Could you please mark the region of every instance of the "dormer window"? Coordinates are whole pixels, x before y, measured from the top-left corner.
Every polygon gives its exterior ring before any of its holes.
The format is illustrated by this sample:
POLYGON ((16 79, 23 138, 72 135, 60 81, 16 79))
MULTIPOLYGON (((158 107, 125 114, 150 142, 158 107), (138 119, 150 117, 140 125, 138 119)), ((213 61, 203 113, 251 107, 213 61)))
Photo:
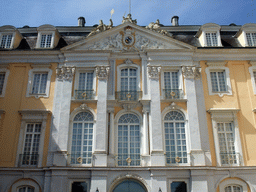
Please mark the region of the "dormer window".
POLYGON ((246 33, 246 37, 248 45, 249 46, 256 46, 256 33, 246 33))
POLYGON ((40 47, 43 48, 50 48, 51 46, 52 38, 52 34, 47 34, 49 35, 45 34, 42 34, 41 38, 41 42, 40 47))
POLYGON ((46 49, 55 48, 57 45, 61 36, 60 35, 55 27, 51 25, 42 25, 37 29, 38 33, 38 36, 36 48, 42 49, 46 49))
POLYGON ((20 33, 15 27, 8 25, 0 27, 0 48, 3 49, 13 49, 17 48, 20 44, 21 41, 23 37, 20 33))
POLYGON ((205 33, 206 37, 207 46, 218 46, 217 35, 217 33, 205 33))
POLYGON ((11 44, 13 36, 12 34, 5 34, 7 35, 2 35, 1 42, 1 43, 0 47, 3 48, 10 48, 11 46, 11 44))
POLYGON ((238 40, 241 45, 241 46, 246 47, 256 47, 256 24, 252 23, 248 23, 248 24, 243 25, 240 29, 235 36, 238 40))
POLYGON ((209 23, 200 27, 199 31, 197 32, 196 37, 198 37, 200 43, 202 47, 218 47, 222 46, 221 42, 220 31, 221 27, 218 25, 213 23, 209 23))

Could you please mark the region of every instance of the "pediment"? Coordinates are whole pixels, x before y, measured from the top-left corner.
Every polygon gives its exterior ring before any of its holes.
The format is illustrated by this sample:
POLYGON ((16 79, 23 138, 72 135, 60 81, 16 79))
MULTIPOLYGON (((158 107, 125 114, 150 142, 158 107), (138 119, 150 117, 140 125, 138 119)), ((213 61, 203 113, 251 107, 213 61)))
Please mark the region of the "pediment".
POLYGON ((92 36, 90 36, 78 42, 63 48, 61 50, 79 51, 96 50, 94 51, 101 50, 107 50, 115 52, 130 52, 154 50, 168 50, 173 49, 177 50, 186 49, 194 49, 194 47, 183 42, 174 39, 170 36, 167 36, 157 32, 142 27, 131 23, 125 23, 118 26, 108 30, 102 32, 92 36), (127 44, 125 40, 129 40, 127 44))

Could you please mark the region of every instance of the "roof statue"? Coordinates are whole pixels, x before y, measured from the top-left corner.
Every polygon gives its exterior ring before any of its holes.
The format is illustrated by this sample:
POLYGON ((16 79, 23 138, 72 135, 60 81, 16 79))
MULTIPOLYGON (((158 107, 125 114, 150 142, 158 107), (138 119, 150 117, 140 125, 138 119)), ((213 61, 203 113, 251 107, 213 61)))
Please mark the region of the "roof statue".
POLYGON ((129 23, 137 24, 137 19, 133 20, 132 21, 132 17, 130 13, 126 16, 128 17, 124 17, 123 15, 123 18, 122 23, 131 22, 129 23))
POLYGON ((155 31, 164 35, 169 36, 168 32, 166 30, 162 30, 161 28, 159 19, 157 19, 155 23, 153 22, 151 22, 148 26, 144 27, 147 29, 151 29, 149 30, 155 31))
POLYGON ((101 32, 105 31, 112 28, 113 26, 113 22, 111 18, 110 21, 109 25, 105 25, 103 22, 103 20, 99 20, 99 25, 94 29, 93 29, 87 37, 89 37, 101 32))

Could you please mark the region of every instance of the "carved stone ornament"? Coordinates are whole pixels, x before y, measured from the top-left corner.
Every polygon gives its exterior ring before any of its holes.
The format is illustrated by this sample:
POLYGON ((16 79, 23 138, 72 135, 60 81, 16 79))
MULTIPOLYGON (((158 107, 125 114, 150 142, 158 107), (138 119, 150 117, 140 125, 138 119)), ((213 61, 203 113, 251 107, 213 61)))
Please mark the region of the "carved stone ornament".
POLYGON ((127 59, 123 62, 128 65, 130 64, 134 64, 133 61, 129 60, 131 59, 127 59))
POLYGON ((147 26, 145 28, 159 33, 166 36, 172 36, 170 35, 169 34, 166 30, 161 29, 160 22, 158 18, 155 23, 153 22, 152 22, 147 26))
POLYGON ((132 103, 134 104, 128 103, 124 104, 122 104, 122 107, 126 110, 130 110, 135 108, 138 107, 139 104, 137 103, 132 103))
POLYGON ((147 66, 148 70, 148 72, 149 78, 154 79, 159 79, 159 75, 161 70, 161 67, 159 66, 147 66))
POLYGON ((88 46, 84 49, 89 50, 111 50, 114 52, 129 52, 140 51, 144 51, 148 49, 170 49, 172 48, 165 43, 165 42, 158 40, 154 40, 142 35, 136 33, 135 36, 136 41, 135 42, 133 45, 134 46, 124 46, 122 42, 122 34, 120 33, 118 33, 103 39, 92 44, 88 44, 88 46))
POLYGON ((80 105, 80 108, 83 110, 85 110, 89 107, 84 103, 80 105))
POLYGON ((72 80, 75 73, 75 67, 73 66, 62 66, 61 68, 57 68, 56 71, 58 81, 59 80, 72 80))
POLYGON ((96 75, 98 79, 103 80, 107 80, 108 78, 109 73, 110 69, 110 67, 108 66, 97 66, 96 69, 96 75))
POLYGON ((182 71, 184 78, 191 79, 200 79, 201 75, 201 67, 189 66, 183 66, 182 69, 182 71))
POLYGON ((130 13, 126 16, 128 17, 124 17, 123 15, 123 18, 122 23, 127 23, 127 22, 135 24, 137 24, 137 19, 133 20, 132 21, 132 17, 130 13))
POLYGON ((101 32, 103 32, 112 28, 113 28, 113 23, 112 19, 110 19, 110 23, 109 25, 105 25, 102 20, 99 21, 99 25, 94 29, 93 29, 87 37, 89 37, 97 34, 101 32))

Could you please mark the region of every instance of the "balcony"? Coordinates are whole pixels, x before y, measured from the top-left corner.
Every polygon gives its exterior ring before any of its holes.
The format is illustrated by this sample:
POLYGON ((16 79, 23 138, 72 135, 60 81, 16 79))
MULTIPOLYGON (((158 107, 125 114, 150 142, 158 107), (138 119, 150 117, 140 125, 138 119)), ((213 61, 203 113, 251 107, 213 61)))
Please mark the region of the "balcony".
POLYGON ((163 89, 164 97, 164 99, 169 99, 173 100, 178 99, 184 99, 184 97, 183 90, 181 89, 163 89))
POLYGON ((141 99, 142 92, 140 91, 118 91, 120 92, 116 92, 116 99, 119 101, 137 101, 141 99))
POLYGON ((166 155, 166 164, 168 165, 180 163, 182 164, 186 164, 188 163, 187 152, 177 152, 179 153, 171 152, 167 152, 166 155))
POLYGON ((139 154, 120 154, 116 156, 115 157, 115 162, 116 166, 140 166, 141 164, 141 155, 139 154))
POLYGON ((221 164, 225 166, 226 165, 231 165, 229 166, 236 165, 240 165, 241 163, 241 158, 240 153, 220 153, 221 164))
POLYGON ((74 100, 94 100, 95 96, 95 94, 94 90, 75 90, 74 96, 74 100))
POLYGON ((92 152, 85 152, 81 153, 72 153, 68 155, 68 163, 72 165, 90 165, 92 164, 92 160, 93 156, 92 152))
POLYGON ((19 157, 19 166, 36 166, 38 165, 39 155, 37 154, 20 154, 19 157))

